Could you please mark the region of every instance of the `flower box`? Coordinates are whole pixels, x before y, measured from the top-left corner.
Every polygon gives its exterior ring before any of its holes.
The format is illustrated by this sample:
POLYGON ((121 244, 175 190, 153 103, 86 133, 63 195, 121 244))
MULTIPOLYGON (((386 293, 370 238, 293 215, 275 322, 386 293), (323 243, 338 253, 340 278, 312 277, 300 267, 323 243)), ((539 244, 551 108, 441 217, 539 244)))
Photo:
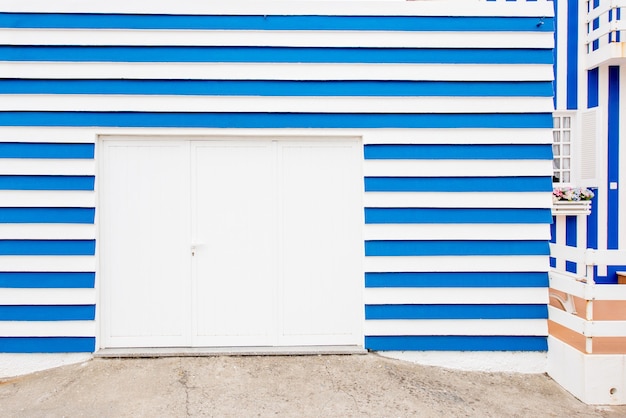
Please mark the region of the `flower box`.
POLYGON ((591 200, 594 196, 594 192, 586 188, 558 187, 553 189, 552 199, 553 201, 552 213, 554 216, 561 215, 589 215, 591 212, 591 200))
POLYGON ((579 201, 563 201, 559 201, 553 202, 552 211, 552 215, 556 216, 561 215, 589 215, 591 212, 591 200, 579 201))

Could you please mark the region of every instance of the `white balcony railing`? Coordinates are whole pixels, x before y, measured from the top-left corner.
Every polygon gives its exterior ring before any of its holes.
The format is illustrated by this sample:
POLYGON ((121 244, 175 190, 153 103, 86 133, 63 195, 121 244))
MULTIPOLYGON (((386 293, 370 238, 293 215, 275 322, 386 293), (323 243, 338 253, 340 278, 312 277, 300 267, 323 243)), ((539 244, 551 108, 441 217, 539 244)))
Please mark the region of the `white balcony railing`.
POLYGON ((554 269, 549 272, 550 284, 548 373, 557 382, 585 403, 621 405, 626 403, 626 342, 626 284, 596 284, 594 278, 595 270, 598 265, 626 265, 626 251, 585 249, 556 244, 551 244, 551 257, 562 258, 581 266, 576 274, 559 269, 554 269))
POLYGON ((623 63, 626 61, 626 48, 623 46, 626 41, 626 0, 586 0, 587 14, 586 22, 587 32, 587 38, 586 42, 587 54, 587 68, 592 68, 602 64, 611 65, 623 63))

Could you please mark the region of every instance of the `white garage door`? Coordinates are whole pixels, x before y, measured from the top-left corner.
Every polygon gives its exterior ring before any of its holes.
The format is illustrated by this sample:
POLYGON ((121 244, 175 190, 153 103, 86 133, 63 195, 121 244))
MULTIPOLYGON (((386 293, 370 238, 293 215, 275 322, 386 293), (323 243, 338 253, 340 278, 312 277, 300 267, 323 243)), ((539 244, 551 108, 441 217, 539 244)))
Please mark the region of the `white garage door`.
POLYGON ((308 140, 161 140, 117 138, 102 140, 100 206, 103 347, 361 345, 362 295, 362 150, 359 140, 350 139, 308 140))

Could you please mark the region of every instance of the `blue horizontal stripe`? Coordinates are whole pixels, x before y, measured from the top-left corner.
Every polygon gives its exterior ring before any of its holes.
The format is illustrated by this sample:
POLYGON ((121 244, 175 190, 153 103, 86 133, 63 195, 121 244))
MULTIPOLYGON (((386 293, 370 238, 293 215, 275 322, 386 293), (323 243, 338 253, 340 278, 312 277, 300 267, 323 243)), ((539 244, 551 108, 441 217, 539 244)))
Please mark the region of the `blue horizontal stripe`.
POLYGON ((5 208, 0 207, 0 223, 60 223, 83 224, 93 224, 95 217, 95 208, 40 208, 26 207, 15 208, 11 207, 5 208))
POLYGON ((460 287, 469 288, 478 287, 482 288, 487 287, 548 287, 548 272, 542 272, 396 272, 392 273, 382 272, 367 272, 365 276, 365 288, 377 288, 386 287, 393 288, 404 287, 408 288, 431 287, 441 288, 446 287, 460 287))
POLYGON ((0 288, 94 288, 95 276, 95 272, 0 272, 0 288))
POLYGON ((0 112, 0 126, 36 126, 135 127, 242 128, 533 128, 549 128, 552 124, 552 117, 550 113, 525 114, 377 114, 329 113, 174 113, 148 112, 17 112, 0 112))
POLYGON ((432 241, 365 241, 365 256, 459 256, 492 255, 496 256, 505 255, 550 255, 548 241, 514 241, 498 240, 480 241, 476 240, 458 241, 432 241))
POLYGON ((511 305, 449 305, 437 304, 435 305, 365 305, 365 315, 367 320, 394 320, 399 319, 403 320, 434 319, 548 319, 548 309, 545 304, 511 305))
POLYGON ((94 190, 94 176, 66 176, 44 175, 0 175, 0 190, 94 190))
POLYGON ((0 81, 0 94, 126 94, 149 95, 205 95, 254 96, 399 96, 476 96, 521 97, 525 96, 552 97, 552 84, 548 82, 527 82, 413 81, 359 81, 355 80, 333 81, 250 80, 86 80, 48 80, 4 79, 0 81))
POLYGON ((0 321, 59 321, 82 320, 95 320, 95 305, 72 305, 64 306, 58 305, 36 306, 18 306, 0 306, 0 321))
POLYGON ((0 142, 0 158, 38 158, 61 159, 94 159, 94 144, 72 143, 28 143, 0 142))
POLYGON ((255 15, 234 16, 222 15, 161 15, 129 14, 27 13, 0 13, 0 27, 15 28, 119 29, 164 29, 229 30, 336 30, 399 31, 508 31, 548 32, 554 30, 553 18, 540 18, 545 24, 538 26, 539 18, 533 17, 438 17, 416 16, 321 16, 307 15, 303 16, 255 15))
POLYGON ((365 208, 365 224, 402 224, 406 223, 415 224, 438 223, 450 224, 463 223, 467 224, 488 223, 543 223, 548 224, 552 222, 551 209, 533 209, 491 208, 487 209, 469 208, 365 208))
POLYGON ((75 255, 95 255, 95 240, 0 240, 0 255, 64 255, 68 256, 75 255))
POLYGON ((533 159, 552 160, 553 156, 551 145, 547 144, 532 144, 526 145, 514 144, 476 144, 466 145, 456 144, 434 145, 429 144, 423 145, 393 144, 387 145, 373 144, 364 146, 364 153, 365 159, 422 159, 426 160, 439 159, 462 159, 501 160, 518 160, 533 159))
POLYGON ((365 336, 365 348, 370 350, 385 351, 547 351, 547 338, 538 336, 365 336))
POLYGON ((547 177, 365 177, 365 191, 370 192, 552 192, 552 177, 547 177))
POLYGON ((189 62, 280 63, 401 63, 413 64, 426 63, 451 64, 553 64, 552 49, 468 49, 452 48, 448 49, 424 48, 334 48, 308 47, 273 47, 167 46, 0 46, 0 55, 4 61, 130 62, 189 62))
POLYGON ((0 337, 0 352, 5 353, 60 353, 83 352, 95 352, 95 337, 0 337))

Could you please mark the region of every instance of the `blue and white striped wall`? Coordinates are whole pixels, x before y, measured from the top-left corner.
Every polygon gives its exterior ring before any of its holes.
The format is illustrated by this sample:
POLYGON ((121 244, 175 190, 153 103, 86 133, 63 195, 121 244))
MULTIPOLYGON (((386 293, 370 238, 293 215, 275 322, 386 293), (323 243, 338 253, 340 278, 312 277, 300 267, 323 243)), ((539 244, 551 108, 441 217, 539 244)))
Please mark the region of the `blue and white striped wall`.
POLYGON ((166 6, 145 2, 92 2, 78 6, 73 2, 1 2, 0 22, 0 95, 0 353, 93 352, 99 348, 98 292, 97 139, 99 135, 195 135, 360 136, 364 144, 364 347, 386 351, 547 351, 547 278, 551 214, 551 129, 553 61, 552 3, 542 2, 271 2, 166 6))
MULTIPOLYGON (((626 184, 626 173, 619 167, 626 163, 626 149, 620 146, 620 139, 626 127, 622 121, 626 120, 626 70, 619 60, 601 59, 595 56, 609 56, 613 45, 620 46, 619 39, 608 33, 597 40, 598 34, 611 24, 618 24, 622 18, 621 7, 600 14, 601 6, 606 6, 608 2, 601 0, 582 1, 560 0, 555 1, 556 19, 555 110, 577 110, 594 109, 598 112, 597 147, 597 180, 582 186, 592 187, 596 195, 593 200, 591 213, 586 220, 577 220, 572 216, 556 219, 551 241, 573 246, 605 250, 622 250, 626 248, 626 195, 619 192, 619 184, 626 184)), ((616 271, 626 271, 626 259, 624 265, 598 266, 596 279, 598 283, 617 283, 616 271)), ((574 263, 567 263, 567 269, 572 272, 576 270, 574 263)))

